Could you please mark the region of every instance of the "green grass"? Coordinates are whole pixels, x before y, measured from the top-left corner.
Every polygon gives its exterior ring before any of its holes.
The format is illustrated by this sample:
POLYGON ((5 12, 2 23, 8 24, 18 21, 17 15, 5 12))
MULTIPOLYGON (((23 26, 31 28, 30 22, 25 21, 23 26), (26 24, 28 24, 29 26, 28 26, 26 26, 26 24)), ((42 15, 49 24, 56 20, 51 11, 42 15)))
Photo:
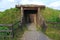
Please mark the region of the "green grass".
MULTIPOLYGON (((7 38, 4 39, 4 36, 9 36, 10 34, 10 32, 0 32, 0 40, 4 40, 7 38)), ((9 30, 9 28, 5 26, 0 26, 0 30, 9 30)))
MULTIPOLYGON (((19 21, 20 21, 20 15, 21 17, 20 13, 20 9, 15 8, 11 8, 9 9, 8 9, 2 12, 0 12, 0 24, 13 24, 19 21)), ((17 23, 14 27, 15 31, 14 32, 15 36, 13 40, 16 40, 19 34, 19 36, 22 36, 24 32, 25 29, 26 31, 26 28, 24 26, 22 30, 20 27, 17 31, 16 29, 18 28, 18 24, 17 23)), ((7 30, 5 29, 9 30, 9 28, 4 26, 5 27, 0 27, 0 30, 7 30)), ((6 38, 4 39, 4 37, 1 38, 0 36, 0 40, 4 40, 6 39, 7 40, 12 40, 12 38, 8 37, 10 38, 6 38)), ((7 33, 3 33, 1 34, 5 34, 7 33)))
MULTIPOLYGON (((12 9, 8 9, 3 12, 0 12, 0 25, 1 23, 4 24, 10 24, 13 23, 11 24, 15 23, 20 20, 20 15, 21 17, 20 13, 20 9, 14 8, 10 8, 12 9)), ((51 8, 46 7, 45 10, 41 10, 41 15, 44 17, 45 21, 54 22, 60 22, 60 10, 55 10, 51 8)), ((45 32, 45 34, 51 38, 51 39, 56 40, 60 40, 60 25, 58 23, 57 27, 52 27, 51 28, 52 24, 48 24, 48 26, 45 32), (58 26, 59 26, 59 27, 58 28, 58 26)), ((21 30, 21 28, 14 33, 17 33, 15 37, 14 36, 14 40, 15 40, 19 37, 23 37, 22 36, 24 32, 24 30, 27 30, 26 25, 24 28, 23 26, 21 30), (19 36, 18 37, 18 35, 19 35, 19 36)), ((0 31, 1 30, 9 29, 7 27, 0 27, 0 31)), ((15 25, 14 29, 18 28, 17 27, 17 25, 15 25)), ((37 30, 41 30, 41 27, 40 29, 39 26, 37 30)), ((10 39, 11 39, 11 38, 10 37, 10 39)))
POLYGON ((26 25, 23 25, 23 27, 21 27, 16 31, 14 32, 16 33, 14 39, 15 40, 21 40, 20 37, 21 39, 23 35, 26 30, 28 30, 26 25))
MULTIPOLYGON (((54 22, 60 22, 60 10, 55 10, 51 8, 46 7, 45 10, 41 10, 41 15, 44 17, 45 21, 54 22)), ((48 26, 45 32, 44 33, 49 37, 54 40, 60 40, 60 24, 55 24, 55 26, 52 25, 54 24, 49 24, 47 23, 48 26)), ((41 28, 40 29, 41 31, 41 28)))
MULTIPOLYGON (((0 36, 5 35, 5 36, 9 34, 9 32, 2 32, 1 31, 0 36)), ((0 30, 9 30, 8 27, 2 27, 1 25, 0 30)))
POLYGON ((55 10, 51 8, 45 8, 45 10, 41 10, 41 15, 45 18, 46 21, 50 21, 50 22, 57 22, 58 21, 59 22, 60 19, 59 19, 60 18, 60 11, 57 10, 55 10), (59 20, 58 19, 59 19, 59 20))
POLYGON ((4 24, 12 23, 16 22, 20 20, 20 9, 14 8, 10 8, 12 9, 8 9, 3 12, 0 13, 0 25, 2 22, 2 24, 6 23, 4 24))
POLYGON ((59 26, 55 27, 51 26, 51 24, 49 24, 49 26, 47 28, 46 32, 45 32, 47 36, 48 36, 54 40, 60 40, 60 26, 58 27, 59 26))

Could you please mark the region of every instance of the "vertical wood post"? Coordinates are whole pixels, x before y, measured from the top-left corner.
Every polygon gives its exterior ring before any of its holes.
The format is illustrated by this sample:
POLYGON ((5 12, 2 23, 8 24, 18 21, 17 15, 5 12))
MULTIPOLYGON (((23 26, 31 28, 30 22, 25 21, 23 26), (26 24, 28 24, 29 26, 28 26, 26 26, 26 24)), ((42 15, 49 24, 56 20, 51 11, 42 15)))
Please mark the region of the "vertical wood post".
POLYGON ((37 18, 37 24, 39 28, 40 25, 40 7, 38 7, 38 11, 37 18))
POLYGON ((14 29, 12 24, 12 38, 14 38, 14 29))
POLYGON ((23 12, 23 7, 21 7, 21 21, 22 23, 23 12))

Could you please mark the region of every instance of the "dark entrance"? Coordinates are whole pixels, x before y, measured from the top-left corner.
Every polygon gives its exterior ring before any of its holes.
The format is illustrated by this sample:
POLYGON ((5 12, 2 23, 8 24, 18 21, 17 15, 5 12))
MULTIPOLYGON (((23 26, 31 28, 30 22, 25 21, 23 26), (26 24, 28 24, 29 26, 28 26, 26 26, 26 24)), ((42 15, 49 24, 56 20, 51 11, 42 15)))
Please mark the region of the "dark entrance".
POLYGON ((24 10, 24 17, 25 23, 33 23, 34 21, 35 20, 37 20, 33 18, 35 17, 36 18, 37 10, 24 10))

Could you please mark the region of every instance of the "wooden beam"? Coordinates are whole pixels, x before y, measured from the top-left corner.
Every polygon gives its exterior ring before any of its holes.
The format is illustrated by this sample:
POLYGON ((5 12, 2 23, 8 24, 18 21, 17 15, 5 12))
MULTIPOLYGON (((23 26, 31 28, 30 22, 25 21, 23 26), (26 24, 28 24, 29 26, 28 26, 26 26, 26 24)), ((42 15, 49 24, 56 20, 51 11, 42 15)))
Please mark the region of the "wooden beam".
POLYGON ((39 8, 35 7, 25 7, 22 9, 27 10, 37 10, 39 8))
POLYGON ((0 26, 12 26, 14 24, 0 24, 0 26))
POLYGON ((0 32, 12 32, 12 30, 0 30, 0 32))

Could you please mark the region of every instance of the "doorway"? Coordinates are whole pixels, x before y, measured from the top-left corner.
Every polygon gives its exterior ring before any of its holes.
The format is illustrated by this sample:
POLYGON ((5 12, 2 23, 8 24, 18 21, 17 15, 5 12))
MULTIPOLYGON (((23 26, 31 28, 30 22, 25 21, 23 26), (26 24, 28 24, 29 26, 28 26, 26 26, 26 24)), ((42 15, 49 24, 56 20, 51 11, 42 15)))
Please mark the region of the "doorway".
POLYGON ((24 19, 25 23, 30 24, 28 23, 32 23, 36 24, 37 12, 37 10, 24 10, 23 14, 24 12, 24 19))

